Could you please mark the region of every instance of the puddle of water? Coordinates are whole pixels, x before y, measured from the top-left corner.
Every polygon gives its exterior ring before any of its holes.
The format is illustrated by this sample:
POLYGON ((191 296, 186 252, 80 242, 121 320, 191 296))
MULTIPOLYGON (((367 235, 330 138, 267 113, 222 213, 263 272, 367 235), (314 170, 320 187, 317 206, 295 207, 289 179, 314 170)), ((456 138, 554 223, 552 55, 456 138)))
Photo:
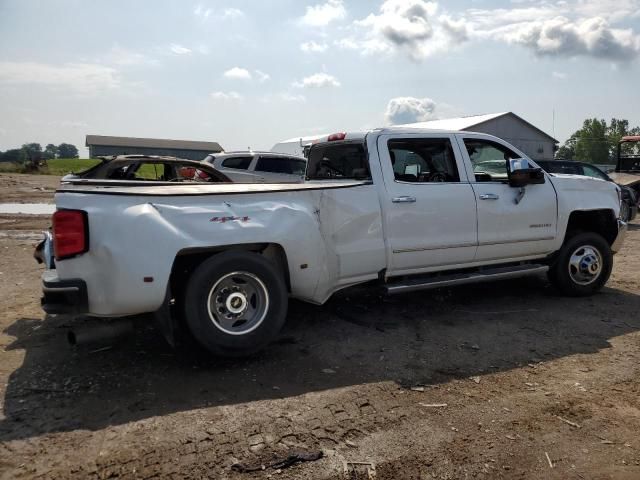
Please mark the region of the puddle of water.
POLYGON ((55 212, 56 208, 54 204, 49 204, 37 203, 31 204, 9 203, 0 203, 0 214, 18 214, 41 215, 51 215, 55 212))

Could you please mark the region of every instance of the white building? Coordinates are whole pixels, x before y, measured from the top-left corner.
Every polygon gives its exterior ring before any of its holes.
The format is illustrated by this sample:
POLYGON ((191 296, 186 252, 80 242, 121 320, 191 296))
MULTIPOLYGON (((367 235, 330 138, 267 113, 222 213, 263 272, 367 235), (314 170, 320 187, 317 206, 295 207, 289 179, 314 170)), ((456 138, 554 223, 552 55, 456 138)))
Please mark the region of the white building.
POLYGON ((448 130, 470 131, 490 134, 509 142, 534 160, 553 159, 558 141, 543 131, 511 112, 498 113, 463 117, 429 121, 403 125, 413 127, 448 130))

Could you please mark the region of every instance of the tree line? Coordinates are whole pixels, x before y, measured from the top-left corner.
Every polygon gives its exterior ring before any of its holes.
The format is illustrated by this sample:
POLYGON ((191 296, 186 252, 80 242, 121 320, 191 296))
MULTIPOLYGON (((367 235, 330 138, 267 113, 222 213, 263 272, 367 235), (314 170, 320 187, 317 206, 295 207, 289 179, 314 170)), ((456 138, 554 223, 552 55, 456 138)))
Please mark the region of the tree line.
POLYGON ((20 164, 31 163, 38 161, 59 158, 78 158, 78 150, 74 145, 66 143, 62 143, 58 145, 51 144, 47 144, 44 149, 39 143, 26 143, 20 148, 8 150, 4 152, 0 152, 0 161, 11 162, 20 164))
MULTIPOLYGON (((598 164, 616 163, 618 143, 623 136, 632 135, 640 135, 640 127, 630 128, 628 120, 612 118, 610 124, 603 119, 592 118, 584 120, 582 128, 573 133, 569 139, 558 149, 555 155, 555 159, 572 160, 598 164)), ((632 144, 623 144, 623 153, 631 153, 631 149, 639 147, 632 144)))

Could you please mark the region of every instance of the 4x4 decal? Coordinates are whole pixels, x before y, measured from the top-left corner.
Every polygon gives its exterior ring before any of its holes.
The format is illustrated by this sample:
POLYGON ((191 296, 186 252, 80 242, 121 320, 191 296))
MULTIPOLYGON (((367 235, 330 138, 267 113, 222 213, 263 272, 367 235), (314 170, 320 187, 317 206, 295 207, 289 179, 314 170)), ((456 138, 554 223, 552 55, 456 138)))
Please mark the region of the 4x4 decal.
POLYGON ((247 216, 240 217, 236 216, 222 216, 224 217, 215 216, 210 219, 210 222, 215 222, 224 223, 232 221, 247 222, 251 219, 247 216))

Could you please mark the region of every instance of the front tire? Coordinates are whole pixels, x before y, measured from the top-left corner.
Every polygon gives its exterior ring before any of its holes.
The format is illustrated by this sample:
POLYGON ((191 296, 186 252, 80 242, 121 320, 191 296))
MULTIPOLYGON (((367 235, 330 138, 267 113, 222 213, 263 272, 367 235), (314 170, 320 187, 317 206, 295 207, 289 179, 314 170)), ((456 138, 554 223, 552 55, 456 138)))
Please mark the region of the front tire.
POLYGON ((244 356, 254 353, 262 348, 276 336, 285 322, 288 304, 287 289, 281 272, 268 260, 258 254, 250 252, 223 252, 208 259, 195 270, 188 282, 184 299, 184 312, 189 329, 196 340, 214 355, 223 356, 244 356))
POLYGON ((565 241, 554 263, 550 268, 548 277, 553 284, 564 294, 568 296, 586 296, 594 294, 602 288, 610 277, 613 264, 613 255, 609 244, 601 235, 591 232, 579 233, 565 241))

